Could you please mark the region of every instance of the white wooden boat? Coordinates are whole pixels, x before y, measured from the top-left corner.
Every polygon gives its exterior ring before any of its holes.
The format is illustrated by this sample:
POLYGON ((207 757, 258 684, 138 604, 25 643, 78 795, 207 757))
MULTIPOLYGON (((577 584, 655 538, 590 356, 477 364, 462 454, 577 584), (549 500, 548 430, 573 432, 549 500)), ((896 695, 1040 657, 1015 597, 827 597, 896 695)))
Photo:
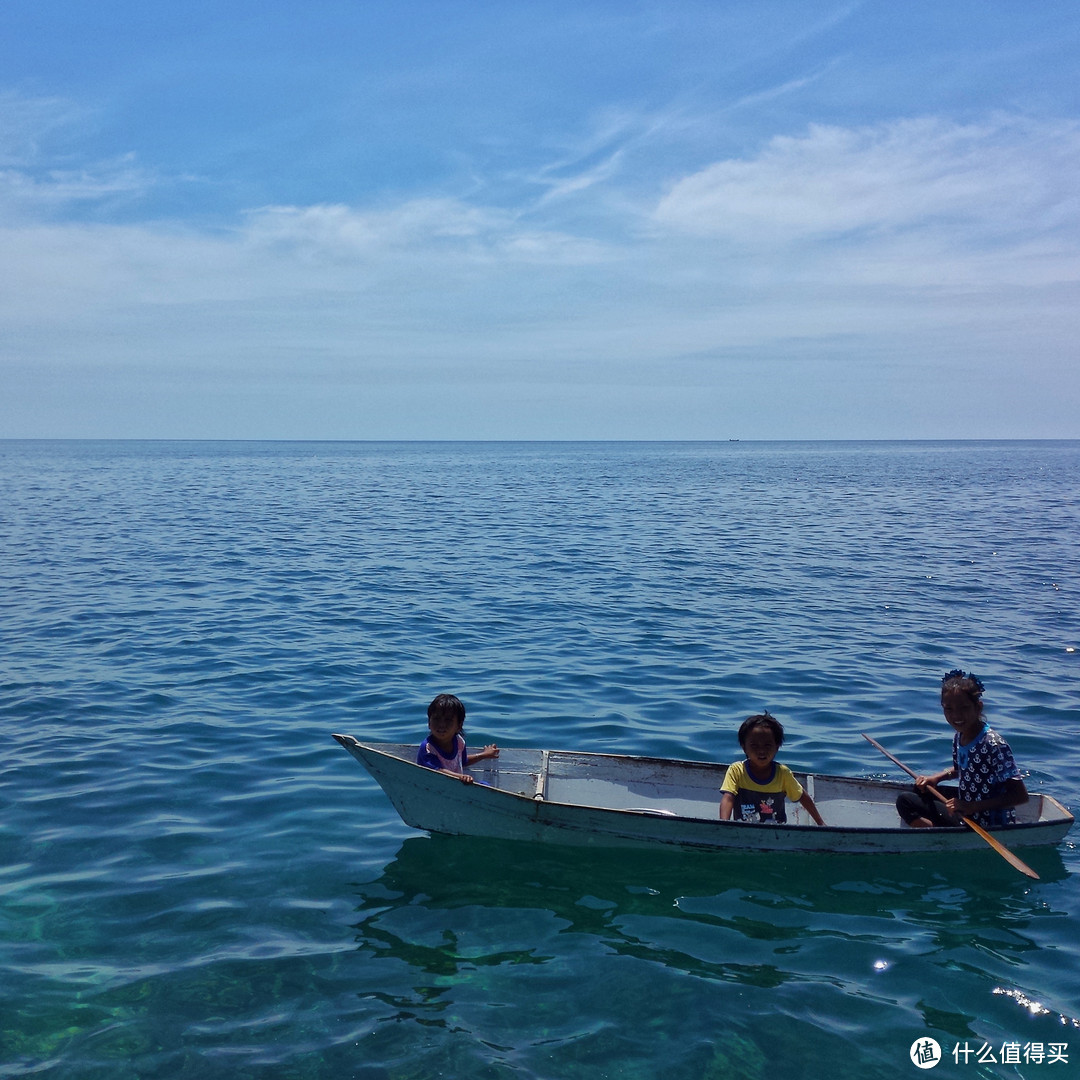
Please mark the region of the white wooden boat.
MULTIPOLYGON (((814 800, 827 826, 816 826, 799 804, 789 804, 787 825, 763 825, 719 820, 720 787, 727 766, 719 764, 593 753, 503 748, 498 758, 482 761, 471 771, 477 783, 465 784, 454 777, 415 764, 416 744, 362 743, 351 736, 335 734, 334 738, 365 767, 382 788, 406 824, 430 832, 597 847, 667 847, 685 849, 852 853, 918 853, 986 849, 984 840, 967 828, 913 829, 901 824, 895 809, 896 795, 912 786, 908 783, 794 773, 814 800)), ((993 831, 994 836, 1011 848, 1053 845, 1066 836, 1074 816, 1050 795, 1032 794, 1027 804, 1017 808, 1017 824, 993 831)))

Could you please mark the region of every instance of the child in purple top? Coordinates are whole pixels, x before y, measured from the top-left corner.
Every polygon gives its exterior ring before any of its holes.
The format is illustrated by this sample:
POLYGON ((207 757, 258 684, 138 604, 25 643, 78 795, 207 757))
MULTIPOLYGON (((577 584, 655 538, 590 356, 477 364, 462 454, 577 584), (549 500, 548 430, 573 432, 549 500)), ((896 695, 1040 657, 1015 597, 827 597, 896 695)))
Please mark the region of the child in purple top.
POLYGON ((915 791, 902 794, 897 798, 897 810, 903 820, 913 828, 961 826, 961 817, 970 817, 987 829, 1015 823, 1014 807, 1027 802, 1029 797, 1008 743, 987 725, 983 716, 983 683, 972 674, 955 668, 942 678, 941 703, 946 720, 954 730, 952 767, 931 776, 919 776, 915 782, 915 791), (958 795, 941 804, 930 797, 925 788, 953 778, 958 779, 958 795))
POLYGON ((498 756, 499 750, 495 744, 490 744, 477 753, 469 755, 462 732, 466 713, 464 705, 455 695, 439 694, 433 700, 427 710, 429 729, 429 735, 420 746, 417 755, 417 764, 440 771, 448 772, 466 783, 474 783, 474 778, 463 770, 473 763, 498 756))

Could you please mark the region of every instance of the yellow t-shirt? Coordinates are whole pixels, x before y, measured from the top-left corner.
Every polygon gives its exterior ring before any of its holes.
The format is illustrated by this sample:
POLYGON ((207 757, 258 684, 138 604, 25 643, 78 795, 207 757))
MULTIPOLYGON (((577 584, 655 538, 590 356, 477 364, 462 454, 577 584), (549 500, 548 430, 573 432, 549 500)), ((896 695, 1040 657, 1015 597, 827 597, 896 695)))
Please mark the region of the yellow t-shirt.
POLYGON ((771 779, 765 783, 759 783, 751 777, 745 760, 729 766, 720 790, 734 795, 733 820, 761 823, 786 823, 785 796, 793 801, 799 801, 804 793, 802 786, 786 766, 773 761, 773 773, 771 779))

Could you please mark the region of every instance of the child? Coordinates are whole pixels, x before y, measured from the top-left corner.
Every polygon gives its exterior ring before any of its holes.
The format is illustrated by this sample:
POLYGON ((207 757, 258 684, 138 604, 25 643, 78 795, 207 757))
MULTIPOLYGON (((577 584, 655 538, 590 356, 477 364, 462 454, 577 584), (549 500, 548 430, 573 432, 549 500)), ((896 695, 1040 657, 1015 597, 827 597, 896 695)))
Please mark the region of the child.
POLYGON ((429 737, 420 745, 417 757, 417 764, 454 775, 464 783, 474 783, 473 777, 464 772, 465 768, 477 761, 498 757, 499 751, 495 744, 490 744, 474 755, 468 755, 462 731, 466 713, 464 705, 456 696, 448 694, 438 694, 428 707, 429 737))
POLYGON ((901 794, 896 801, 897 810, 903 820, 912 827, 923 828, 962 825, 961 817, 970 817, 986 829, 1015 823, 1014 807, 1028 801, 1028 795, 1008 743, 988 726, 983 717, 983 684, 976 676, 955 668, 943 677, 940 698, 945 719, 954 729, 952 766, 932 776, 917 776, 914 791, 901 794), (932 798, 925 788, 958 777, 959 797, 952 797, 943 805, 932 798))
POLYGON ((811 797, 802 787, 788 768, 774 760, 784 738, 783 726, 766 711, 748 718, 740 727, 738 734, 739 743, 746 755, 746 761, 732 764, 728 769, 721 787, 720 819, 743 821, 780 824, 786 822, 785 797, 798 801, 818 825, 825 824, 811 797))

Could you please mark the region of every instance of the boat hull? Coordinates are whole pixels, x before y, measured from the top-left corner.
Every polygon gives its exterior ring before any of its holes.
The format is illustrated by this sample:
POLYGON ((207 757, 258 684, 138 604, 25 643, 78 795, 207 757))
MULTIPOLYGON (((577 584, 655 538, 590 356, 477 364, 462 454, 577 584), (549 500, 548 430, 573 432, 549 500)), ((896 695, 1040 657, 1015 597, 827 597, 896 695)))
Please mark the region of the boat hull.
MULTIPOLYGON (((638 757, 504 748, 498 759, 483 762, 474 770, 475 784, 414 764, 415 747, 399 744, 362 743, 347 734, 333 736, 374 777, 406 824, 429 832, 576 846, 867 854, 878 853, 922 853, 985 850, 985 842, 969 829, 912 829, 901 825, 895 811, 895 796, 910 784, 796 773, 797 778, 812 795, 827 824, 815 826, 798 804, 789 808, 790 824, 764 825, 718 820, 719 792, 726 765, 638 757)), ((1067 834, 1073 816, 1050 796, 1036 795, 1021 811, 1021 823, 994 832, 1010 848, 1054 845, 1067 834)))

